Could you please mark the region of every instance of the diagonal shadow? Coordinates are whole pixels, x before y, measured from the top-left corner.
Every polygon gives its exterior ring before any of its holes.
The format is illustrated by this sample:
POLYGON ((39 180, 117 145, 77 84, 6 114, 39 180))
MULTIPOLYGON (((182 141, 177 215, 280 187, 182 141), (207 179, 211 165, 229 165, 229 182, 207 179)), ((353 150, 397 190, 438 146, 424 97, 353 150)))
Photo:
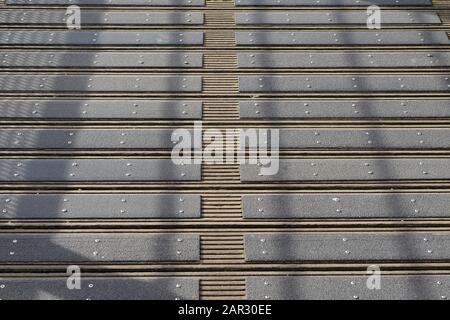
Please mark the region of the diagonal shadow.
MULTIPOLYGON (((408 252, 407 256, 412 256, 415 251, 420 250, 416 245, 413 238, 407 236, 404 241, 401 242, 401 246, 398 248, 399 252, 408 252)), ((387 143, 382 136, 375 131, 371 131, 370 138, 374 143, 371 145, 379 146, 378 155, 383 155, 383 145, 387 145, 387 143)), ((370 162, 376 162, 378 169, 383 171, 385 176, 390 176, 394 177, 395 169, 390 167, 387 162, 379 159, 370 162)), ((426 296, 431 296, 431 293, 422 278, 419 278, 414 287, 417 294, 422 294, 426 296)), ((391 206, 391 212, 405 212, 410 211, 410 208, 402 207, 400 199, 397 202, 394 195, 394 200, 389 202, 388 206, 391 206)), ((365 104, 365 107, 358 109, 362 118, 374 119, 375 115, 372 111, 370 107, 373 104, 365 104)), ((363 73, 355 72, 347 74, 355 78, 354 84, 361 88, 366 85, 363 80, 358 77, 363 73)), ((284 287, 282 288, 284 292, 290 292, 294 293, 298 288, 294 289, 294 285, 292 282, 288 282, 290 287, 284 287)), ((357 65, 357 62, 354 56, 350 55, 346 55, 349 66, 357 65)), ((330 18, 334 21, 343 21, 339 11, 334 11, 333 16, 330 18)), ((267 66, 268 68, 273 63, 275 55, 271 56, 266 56, 267 66)), ((290 204, 284 204, 279 210, 292 210, 290 204)), ((356 105, 360 102, 365 100, 360 100, 361 97, 364 98, 363 92, 354 102, 356 105)), ((345 34, 340 39, 340 43, 346 43, 346 40, 353 40, 349 38, 345 39, 345 34)), ((259 37, 264 43, 264 38, 268 40, 265 36, 265 33, 260 33, 259 37)), ((270 78, 265 81, 271 88, 270 78)), ((285 254, 289 255, 290 248, 283 248, 287 250, 285 254)), ((379 126, 372 126, 367 128, 368 130, 376 128, 379 126)), ((372 263, 372 261, 367 261, 368 265, 372 263)), ((445 83, 444 78, 441 82, 445 83)), ((409 235, 406 231, 404 234, 409 235)), ((349 33, 347 37, 351 37, 349 33)), ((278 50, 274 50, 275 54, 278 50)))
MULTIPOLYGON (((67 248, 61 247, 57 243, 53 242, 50 236, 45 244, 49 251, 56 252, 61 256, 71 257, 72 261, 84 261, 85 257, 81 256, 67 248)), ((32 166, 20 165, 20 159, 18 159, 17 166, 4 166, 0 168, 0 174, 9 176, 10 172, 17 171, 22 177, 26 177, 34 170, 32 166)), ((0 83, 0 88, 8 88, 12 87, 17 88, 28 89, 31 84, 26 77, 11 83, 0 83)), ((46 137, 37 135, 27 137, 26 145, 37 148, 45 142, 46 137)), ((64 202, 64 195, 61 194, 59 198, 54 200, 50 205, 54 208, 53 212, 58 212, 64 202)), ((34 299, 40 297, 41 292, 39 287, 29 292, 23 293, 25 299, 34 299)), ((157 210, 161 209, 171 213, 175 207, 174 203, 163 202, 162 199, 157 210)), ((15 204, 14 210, 19 213, 30 209, 25 201, 15 204)), ((85 103, 81 100, 75 111, 81 120, 82 111, 85 107, 85 103)), ((67 32, 67 40, 77 39, 77 31, 67 32)), ((58 171, 70 172, 71 168, 68 161, 66 166, 58 168, 58 171)), ((138 288, 146 285, 145 282, 135 280, 132 285, 138 288)), ((44 115, 46 110, 46 103, 40 103, 39 109, 44 115)), ((49 294, 57 297, 59 293, 51 288, 47 288, 49 294)), ((1 143, 8 142, 16 137, 3 137, 1 143)), ((18 118, 25 112, 19 108, 17 111, 18 118)), ((61 62, 68 62, 69 56, 63 56, 61 62)), ((174 294, 173 290, 166 288, 166 294, 174 294)), ((168 243, 166 250, 174 250, 168 243)), ((58 83, 59 79, 57 76, 52 84, 58 83)), ((88 89, 88 83, 85 83, 83 88, 88 89)), ((64 218, 62 212, 57 218, 64 218)), ((47 15, 51 13, 51 11, 41 13, 47 15)), ((58 99, 58 93, 53 97, 58 99)), ((37 155, 29 158, 39 158, 37 155)), ((102 50, 96 48, 97 51, 102 50)), ((74 49, 79 51, 79 48, 74 49)), ((158 256, 155 258, 158 260, 158 256)))

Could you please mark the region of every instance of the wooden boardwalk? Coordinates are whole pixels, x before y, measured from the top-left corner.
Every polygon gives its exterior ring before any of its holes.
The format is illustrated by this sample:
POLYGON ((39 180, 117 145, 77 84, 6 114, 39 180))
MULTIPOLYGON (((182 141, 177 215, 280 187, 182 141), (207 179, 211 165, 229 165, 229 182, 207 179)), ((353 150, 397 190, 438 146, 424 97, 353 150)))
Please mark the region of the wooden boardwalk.
MULTIPOLYGON (((233 0, 206 0, 205 5, 169 6, 81 6, 82 14, 90 13, 80 31, 67 29, 61 19, 67 7, 41 4, 8 4, 0 0, 0 216, 0 282, 13 289, 17 281, 30 279, 38 281, 27 290, 45 290, 51 298, 65 290, 39 281, 50 278, 65 285, 68 265, 80 265, 84 277, 98 281, 106 277, 117 288, 139 288, 136 298, 277 299, 277 294, 255 295, 259 281, 275 281, 275 277, 294 276, 299 285, 309 288, 304 279, 344 279, 362 279, 369 265, 377 265, 396 289, 404 286, 395 276, 411 276, 410 282, 429 289, 428 298, 445 299, 448 289, 450 270, 450 247, 443 245, 450 236, 450 183, 448 177, 450 112, 449 65, 450 0, 433 0, 431 5, 382 6, 382 16, 387 11, 381 30, 368 31, 365 23, 357 23, 365 15, 366 6, 236 6, 233 0), (277 128, 282 131, 281 162, 308 162, 307 168, 292 166, 276 179, 258 179, 238 164, 205 164, 189 168, 170 167, 171 145, 167 133, 179 128, 191 129, 201 119, 204 129, 277 128), (162 277, 172 283, 154 283, 156 289, 182 283, 190 289, 186 292, 161 292, 161 296, 149 296, 141 284, 162 277), (312 239, 320 239, 310 256, 297 251, 312 239), (425 283, 446 280, 446 290, 436 292, 425 283), (250 236, 270 242, 266 251, 250 241, 250 236), (90 43, 77 43, 79 32, 90 32, 90 43), (361 41, 355 33, 368 32, 376 43, 361 41), (337 242, 334 255, 321 249, 334 247, 325 241, 331 236, 337 242), (317 31, 339 41, 332 43, 320 42, 317 31), (296 13, 299 21, 312 14, 311 23, 296 23, 296 13), (267 234, 281 237, 280 243, 271 243, 267 234), (341 244, 342 239, 354 239, 349 249, 341 244), (128 32, 109 38, 104 32, 128 32), (305 32, 317 32, 311 38, 302 38, 305 32), (386 251, 375 250, 385 240, 386 251), (317 76, 324 80, 307 87, 317 76), (294 201, 312 196, 309 203, 294 201), (342 129, 349 138, 338 139, 342 129), (393 80, 392 86, 383 85, 388 78, 393 80), (350 87, 336 89, 349 81, 350 87)), ((292 287, 285 297, 302 298, 302 292, 292 287)), ((340 299, 365 297, 343 290, 340 299)), ((68 298, 92 298, 85 290, 68 298)), ((114 294, 105 296, 100 289, 93 297, 116 298, 114 294)), ((391 291, 384 298, 401 297, 391 291)), ((324 283, 324 295, 330 290, 324 283)), ((31 293, 24 298, 39 297, 31 293)))

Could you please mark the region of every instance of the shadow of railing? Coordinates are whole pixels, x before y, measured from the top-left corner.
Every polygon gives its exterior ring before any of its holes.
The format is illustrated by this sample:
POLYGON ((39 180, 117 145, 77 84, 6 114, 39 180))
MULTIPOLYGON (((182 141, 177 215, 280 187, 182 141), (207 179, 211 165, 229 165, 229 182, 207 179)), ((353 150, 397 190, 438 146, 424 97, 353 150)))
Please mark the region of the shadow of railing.
MULTIPOLYGON (((388 162, 376 157, 383 157, 384 150, 383 145, 387 147, 389 142, 384 141, 383 136, 375 131, 371 131, 367 139, 372 141, 371 145, 376 146, 380 146, 378 150, 370 149, 376 152, 369 162, 382 172, 385 177, 395 177, 396 169, 389 166, 388 162)), ((405 241, 399 241, 401 246, 397 248, 398 252, 407 252, 406 256, 414 257, 414 253, 421 250, 417 245, 413 238, 409 236, 408 231, 405 231, 405 241)), ((423 279, 419 279, 415 284, 414 289, 418 295, 427 296, 431 296, 431 292, 429 292, 429 286, 426 285, 423 279)), ((393 201, 389 201, 390 212, 407 212, 412 209, 404 207, 399 197, 398 202, 394 197, 393 201)), ((359 77, 367 72, 348 72, 347 75, 354 78, 353 84, 358 88, 363 88, 369 86, 359 77)), ((371 111, 368 105, 364 108, 358 108, 361 118, 375 119, 375 115, 371 111)), ((299 287, 294 289, 294 282, 289 282, 290 287, 282 287, 283 295, 289 292, 298 294, 299 287)), ((352 43, 353 38, 347 38, 352 35, 350 33, 343 34, 338 43, 343 44, 348 43, 352 43)), ((266 33, 262 32, 258 34, 259 43, 269 43, 270 39, 266 37, 266 33)), ((339 11, 334 11, 330 18, 334 21, 343 21, 339 11)), ((353 55, 347 55, 347 64, 351 66, 358 65, 353 55)), ((265 58, 267 62, 266 67, 270 69, 275 56, 266 55, 265 58)), ((361 98, 366 98, 364 92, 360 92, 356 91, 358 98, 352 100, 357 105, 361 98)), ((278 210, 294 210, 289 204, 285 204, 278 210)), ((264 84, 271 88, 273 83, 270 82, 270 78, 266 78, 264 84)), ((367 265, 375 263, 380 263, 383 261, 366 261, 367 265)), ((284 247, 286 256, 290 255, 290 249, 284 247)), ((368 126, 367 129, 370 130, 379 126, 368 126)), ((350 91, 346 93, 355 95, 355 91, 350 91)), ((266 46, 264 51, 269 53, 268 46, 266 46)), ((269 112, 264 114, 269 118, 271 114, 269 112)), ((361 46, 354 46, 354 48, 361 49, 361 46)), ((393 216, 392 219, 398 219, 398 216, 393 216)), ((276 110, 272 115, 276 118, 276 110)), ((330 49, 338 49, 335 46, 330 49)), ((374 34, 379 31, 373 30, 374 34)), ((264 19, 259 22, 263 24, 264 19)), ((382 94, 382 92, 375 92, 378 94, 382 94)), ((444 78, 441 82, 445 83, 444 78)), ((258 24, 257 20, 254 25, 258 24)), ((300 44, 297 48, 301 48, 300 44)), ((368 145, 366 140, 364 143, 368 145)), ((274 50, 275 53, 279 50, 274 50)), ((331 30, 330 32, 336 32, 331 30)), ((313 74, 315 71, 311 71, 313 74)), ((331 73, 329 76, 333 76, 331 73)))
MULTIPOLYGON (((36 168, 23 163, 18 157, 16 164, 12 164, 7 166, 3 165, 0 169, 0 176, 9 177, 11 172, 16 172, 20 175, 22 182, 31 182, 32 187, 34 182, 27 179, 36 168)), ((70 248, 62 247, 57 243, 53 241, 50 235, 45 245, 49 251, 51 251, 63 257, 67 256, 74 260, 67 265, 79 264, 84 265, 78 261, 84 261, 89 262, 89 257, 85 257, 71 251, 70 248)), ((25 76, 12 82, 4 83, 0 83, 0 91, 7 90, 9 95, 15 95, 15 93, 28 93, 31 86, 36 86, 36 84, 25 76)), ((47 138, 38 134, 34 136, 27 136, 26 145, 31 148, 39 149, 39 146, 45 144, 47 138)), ((60 212, 60 215, 53 218, 62 220, 70 222, 60 209, 64 204, 64 194, 61 195, 51 203, 54 208, 53 212, 60 212)), ((13 210, 17 215, 30 209, 26 202, 18 202, 7 210, 13 210)), ((175 209, 175 204, 170 202, 163 202, 162 198, 159 206, 156 210, 171 212, 175 209)), ((56 168, 51 168, 51 170, 57 170, 61 175, 68 174, 71 170, 70 160, 65 163, 66 164, 56 168)), ((81 118, 86 97, 82 97, 83 92, 76 93, 76 98, 82 98, 77 108, 77 113, 81 118)), ((25 299, 34 299, 40 297, 41 291, 39 287, 32 292, 23 293, 25 299)), ((67 34, 66 40, 69 43, 77 38, 77 30, 70 30, 67 34)), ((8 144, 17 137, 13 136, 8 136, 2 135, 0 145, 8 144)), ((53 82, 48 81, 47 84, 51 87, 57 85, 60 79, 57 75, 66 76, 65 72, 58 72, 53 82)), ((45 102, 39 103, 39 109, 42 114, 45 114, 46 110, 45 102)), ((34 91, 33 96, 37 93, 40 100, 42 94, 48 95, 53 92, 34 91)), ((133 285, 138 288, 146 285, 145 282, 134 281, 133 285)), ((24 111, 19 108, 16 110, 18 119, 24 115, 24 111)), ((166 250, 173 250, 174 248, 170 243, 166 243, 166 250)), ((64 56, 60 62, 69 62, 69 56, 64 56)), ((58 99, 60 92, 56 92, 51 99, 58 99)), ((44 78, 48 73, 36 72, 44 78)), ((51 295, 56 296, 60 293, 56 292, 47 292, 51 295)), ((23 41, 27 40, 26 33, 22 33, 23 41)), ((27 156, 27 158, 42 158, 38 155, 36 156, 27 156)), ((84 89, 89 90, 87 81, 84 85, 84 89)), ((51 10, 41 13, 47 15, 51 14, 51 10)), ((44 261, 47 263, 58 263, 58 261, 44 261)), ((46 51, 57 47, 52 46, 45 49, 46 51)), ((76 157, 64 157, 75 161, 76 157)), ((171 289, 167 288, 167 293, 173 293, 171 289)), ((81 49, 72 47, 70 51, 81 49)), ((52 181, 43 182, 51 185, 52 181)), ((162 170, 159 168, 151 168, 154 170, 162 170)), ((58 232, 53 234, 62 234, 65 232, 58 232)), ((166 83, 167 87, 170 88, 170 83, 166 83)), ((75 118, 75 112, 72 112, 73 118, 75 118)), ((70 183, 64 186, 70 188, 70 183)), ((20 216, 13 219, 20 220, 20 216)), ((13 104, 18 105, 18 102, 12 102, 13 104)), ((102 25, 102 20, 97 22, 102 25)), ((11 19, 17 19, 14 15, 11 19)), ((95 48, 97 52, 101 48, 95 48)), ((167 115, 171 112, 167 109, 167 115)), ((39 194, 38 189, 34 193, 39 194)), ((173 226, 176 226, 176 222, 173 222, 173 226)), ((71 92, 71 97, 75 94, 71 92)), ((158 261, 158 256, 154 258, 158 261)), ((176 23, 177 19, 172 22, 176 23)), ((39 63, 39 61, 34 62, 39 63)))

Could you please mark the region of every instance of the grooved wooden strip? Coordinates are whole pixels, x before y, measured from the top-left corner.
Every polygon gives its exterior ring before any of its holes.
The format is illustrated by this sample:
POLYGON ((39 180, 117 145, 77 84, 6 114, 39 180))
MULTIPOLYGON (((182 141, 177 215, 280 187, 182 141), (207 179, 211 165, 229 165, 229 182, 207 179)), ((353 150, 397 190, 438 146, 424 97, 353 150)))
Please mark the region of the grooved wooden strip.
POLYGON ((241 201, 239 197, 231 197, 224 198, 208 196, 202 197, 202 216, 205 218, 239 218, 242 216, 241 209, 241 201))
POLYGON ((205 54, 204 59, 204 65, 205 69, 236 69, 237 67, 237 58, 235 54, 231 53, 208 53, 210 54, 205 54))
POLYGON ((220 11, 218 10, 227 8, 230 9, 235 8, 235 5, 234 0, 206 0, 206 7, 209 8, 214 9, 220 12, 220 11))
POLYGON ((224 27, 226 26, 231 27, 235 26, 235 14, 231 12, 223 12, 207 11, 205 14, 205 25, 208 26, 217 26, 224 27))
POLYGON ((234 238, 236 237, 210 236, 202 236, 200 241, 201 245, 201 259, 203 263, 208 264, 215 264, 222 261, 228 261, 234 263, 243 263, 244 259, 244 245, 242 237, 234 238))
POLYGON ((206 33, 205 32, 204 44, 206 48, 211 47, 233 47, 236 45, 235 34, 233 31, 210 31, 206 33))
POLYGON ((215 76, 208 76, 203 76, 203 92, 206 94, 228 94, 233 93, 238 94, 239 90, 238 78, 234 76, 221 77, 215 76))

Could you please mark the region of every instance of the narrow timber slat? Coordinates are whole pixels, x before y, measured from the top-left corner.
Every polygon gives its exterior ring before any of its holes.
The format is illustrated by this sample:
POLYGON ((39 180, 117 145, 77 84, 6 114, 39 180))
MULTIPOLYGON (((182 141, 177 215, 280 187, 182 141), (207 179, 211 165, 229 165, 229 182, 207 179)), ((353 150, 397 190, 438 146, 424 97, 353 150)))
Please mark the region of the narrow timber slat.
POLYGON ((351 53, 332 52, 324 53, 303 53, 299 52, 293 53, 259 53, 255 52, 243 53, 238 53, 238 64, 239 68, 263 68, 267 69, 282 68, 381 68, 418 68, 423 67, 428 68, 443 67, 450 66, 450 52, 397 52, 351 53))
MULTIPOLYGON (((179 138, 172 129, 125 129, 123 130, 113 129, 13 129, 0 129, 0 149, 172 149, 175 143, 179 138), (174 135, 172 140, 172 133, 174 135)), ((187 131, 193 136, 192 130, 187 131)))
POLYGON ((0 159, 0 181, 19 182, 27 181, 31 182, 44 181, 155 181, 199 181, 201 178, 201 165, 192 164, 190 165, 176 165, 169 159, 145 159, 128 158, 124 159, 0 159))
POLYGON ((284 101, 274 100, 265 100, 239 101, 240 113, 240 117, 244 119, 248 118, 261 119, 303 119, 326 118, 342 119, 345 118, 446 118, 450 117, 450 100, 342 100, 308 100, 301 99, 297 100, 284 101))
POLYGON ((205 6, 205 0, 139 0, 6 0, 7 5, 8 4, 40 5, 86 5, 113 6, 117 5, 124 6, 205 6))
POLYGON ((57 52, 53 53, 10 51, 0 54, 0 68, 22 68, 26 67, 59 68, 63 67, 78 68, 88 67, 91 68, 184 68, 201 68, 203 65, 203 53, 183 52, 177 53, 163 52, 159 53, 135 52, 128 52, 124 53, 114 52, 57 52))
POLYGON ((444 275, 403 275, 399 276, 393 275, 382 275, 379 290, 375 286, 374 277, 354 275, 356 276, 252 276, 246 277, 246 298, 252 300, 362 300, 445 300, 450 292, 450 276, 444 275))
MULTIPOLYGON (((450 148, 450 129, 393 129, 389 128, 383 129, 352 129, 281 129, 279 132, 279 148, 322 149, 381 149, 386 150, 409 149, 446 149, 450 148)), ((2 134, 2 130, 0 130, 0 138, 2 134)), ((273 143, 271 138, 269 144, 273 143)))
POLYGON ((450 43, 449 39, 446 33, 441 31, 381 31, 378 30, 374 31, 294 31, 290 32, 282 31, 260 31, 236 32, 236 41, 238 45, 247 46, 272 46, 281 45, 294 46, 317 45, 375 45, 379 46, 388 45, 446 45, 450 43))
MULTIPOLYGON (((321 1, 313 0, 235 0, 236 6, 369 6, 373 5, 386 6, 408 6, 431 5, 431 0, 319 0, 321 1)), ((9 1, 28 1, 26 0, 6 0, 9 1)))
POLYGON ((183 218, 200 218, 201 214, 201 195, 167 194, 160 194, 156 195, 150 194, 0 194, 0 209, 1 207, 0 219, 97 219, 101 218, 114 219, 155 218, 180 219, 183 218))
POLYGON ((86 100, 0 100, 0 118, 9 119, 113 119, 133 119, 137 120, 160 119, 201 119, 202 115, 202 102, 198 100, 99 100, 84 99, 86 100))
MULTIPOLYGON (((279 24, 287 25, 298 24, 303 25, 312 24, 316 25, 333 24, 367 24, 368 18, 367 11, 353 11, 349 12, 333 10, 321 11, 299 11, 295 12, 287 11, 264 11, 236 12, 236 25, 281 25, 279 24)), ((436 12, 402 11, 396 11, 382 10, 382 24, 439 24, 442 22, 436 12)))
POLYGON ((438 193, 384 193, 380 194, 362 193, 350 194, 346 193, 303 193, 299 194, 246 195, 242 196, 242 210, 244 218, 253 219, 301 219, 305 218, 312 219, 326 218, 330 219, 353 218, 444 218, 450 218, 450 194, 438 193))
POLYGON ((334 75, 331 77, 327 75, 283 76, 259 75, 253 76, 239 76, 239 92, 245 92, 336 92, 354 92, 369 91, 374 92, 379 91, 390 92, 388 91, 419 92, 429 91, 440 92, 446 92, 450 91, 450 77, 446 75, 402 75, 365 76, 353 75, 334 75))
MULTIPOLYGON (((81 26, 92 25, 202 25, 204 21, 203 13, 197 12, 134 12, 100 11, 96 11, 80 10, 81 26)), ((46 24, 65 25, 69 16, 65 10, 38 11, 34 10, 8 10, 0 12, 0 23, 9 25, 10 24, 16 25, 35 24, 42 25, 46 24)))
POLYGON ((203 32, 165 31, 156 32, 152 31, 85 31, 75 30, 77 31, 0 31, 0 45, 87 45, 91 46, 110 45, 131 45, 135 46, 146 45, 203 45, 203 32))
POLYGON ((446 260, 450 259, 450 252, 447 248, 450 244, 450 235, 446 234, 428 233, 350 233, 328 234, 245 234, 245 257, 247 262, 268 261, 419 261, 446 260))
POLYGON ((66 278, 28 278, 24 279, 16 278, 0 278, 0 285, 2 289, 0 292, 0 299, 5 300, 199 300, 199 280, 196 278, 163 277, 159 278, 151 277, 100 277, 96 278, 90 277, 82 277, 79 289, 68 290, 68 285, 74 287, 77 281, 66 278))
POLYGON ((265 166, 260 166, 253 164, 242 164, 240 170, 241 178, 241 182, 276 181, 355 181, 400 180, 423 180, 450 179, 450 159, 438 159, 434 158, 430 159, 359 159, 312 159, 290 160, 280 159, 279 164, 274 155, 273 156, 263 160, 269 163, 265 166))
POLYGON ((110 234, 104 233, 66 234, 60 233, 58 234, 0 234, 0 262, 16 263, 21 262, 58 262, 62 263, 75 262, 139 262, 162 261, 199 261, 199 235, 165 234, 146 234, 132 233, 126 234, 122 233, 110 234))
POLYGON ((104 92, 202 92, 202 76, 157 76, 139 75, 135 76, 123 75, 72 75, 68 76, 64 75, 0 75, 0 90, 4 92, 27 92, 31 91, 56 92, 81 92, 85 91, 104 92))

